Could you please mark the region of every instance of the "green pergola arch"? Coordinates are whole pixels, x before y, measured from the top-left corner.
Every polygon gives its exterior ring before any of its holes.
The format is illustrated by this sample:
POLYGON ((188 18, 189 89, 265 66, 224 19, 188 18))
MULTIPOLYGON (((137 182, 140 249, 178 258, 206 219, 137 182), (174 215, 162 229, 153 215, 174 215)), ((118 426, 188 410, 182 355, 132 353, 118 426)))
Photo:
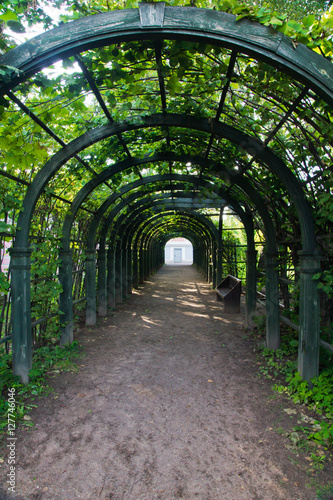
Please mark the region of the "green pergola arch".
MULTIPOLYGON (((133 204, 130 214, 124 213, 118 217, 114 225, 110 238, 111 242, 116 242, 118 233, 122 234, 121 239, 125 239, 126 231, 132 227, 134 228, 136 223, 136 218, 141 216, 142 212, 150 208, 157 206, 170 206, 170 201, 167 199, 169 195, 157 195, 157 196, 141 199, 133 204), (164 197, 166 201, 160 201, 164 197)), ((86 262, 87 268, 87 284, 89 283, 87 290, 87 320, 88 324, 94 324, 96 320, 96 301, 95 278, 95 268, 94 249, 87 252, 89 256, 86 262)), ((109 218, 112 220, 119 211, 130 202, 135 201, 139 196, 135 193, 127 198, 130 200, 125 200, 120 204, 121 206, 114 209, 105 223, 100 237, 99 248, 102 254, 105 248, 105 244, 106 234, 111 222, 109 218)), ((109 250, 115 247, 114 251, 118 252, 118 260, 119 268, 115 271, 119 277, 119 289, 117 295, 119 300, 121 296, 122 280, 122 266, 127 264, 126 256, 124 257, 124 265, 122 260, 122 244, 118 240, 116 245, 109 243, 109 250)), ((211 230, 215 229, 211 224, 211 230)), ((100 285, 102 280, 99 280, 100 285)))
MULTIPOLYGON (((16 103, 12 90, 38 71, 54 62, 96 47, 131 40, 185 40, 198 41, 231 49, 234 61, 240 53, 245 54, 267 63, 281 72, 292 76, 304 87, 300 89, 299 103, 305 96, 309 88, 329 104, 333 104, 333 73, 331 64, 323 58, 299 44, 296 48, 287 37, 270 29, 245 20, 237 22, 234 16, 220 12, 201 9, 166 7, 163 2, 155 4, 141 4, 139 9, 110 12, 74 22, 46 33, 9 52, 0 58, 0 63, 16 68, 9 82, 0 84, 0 95, 6 95, 16 103)), ((37 174, 27 190, 22 212, 18 220, 15 244, 12 253, 13 341, 14 372, 27 382, 31 361, 30 260, 29 238, 30 224, 36 204, 48 183, 62 166, 70 159, 93 144, 113 136, 120 137, 122 133, 142 129, 170 128, 175 127, 205 132, 207 136, 225 138, 269 169, 272 174, 279 178, 295 207, 302 233, 299 370, 304 378, 309 379, 318 374, 319 322, 319 312, 316 282, 312 279, 319 269, 319 260, 311 211, 301 186, 294 175, 277 155, 263 142, 217 119, 213 121, 184 114, 164 113, 141 117, 139 121, 124 123, 114 123, 110 119, 108 124, 89 131, 61 148, 37 174)), ((241 175, 219 166, 210 164, 211 172, 222 172, 232 178, 232 186, 245 186, 241 175)), ((69 250, 63 249, 62 274, 68 273, 68 268, 69 250)), ((272 257, 267 266, 272 266, 275 251, 273 240, 269 237, 268 242, 272 247, 272 257)), ((141 161, 130 159, 128 168, 133 168, 141 161)), ((258 208, 258 201, 252 188, 251 200, 258 208)), ((99 181, 94 180, 90 182, 98 186, 99 181)))
MULTIPOLYGON (((153 211, 157 214, 152 217, 151 221, 145 222, 142 216, 142 224, 137 233, 135 247, 137 247, 141 258, 145 261, 145 255, 149 254, 150 243, 154 237, 158 238, 162 230, 174 231, 176 225, 173 220, 168 220, 168 217, 173 216, 177 213, 177 225, 179 224, 187 227, 183 233, 188 234, 189 227, 195 239, 195 247, 197 252, 201 247, 205 248, 199 258, 195 258, 195 262, 208 280, 208 262, 207 262, 209 250, 212 246, 216 245, 216 232, 210 225, 206 228, 207 221, 205 217, 196 213, 192 210, 184 207, 175 210, 173 204, 173 211, 171 204, 171 209, 166 212, 164 208, 155 207, 153 211)), ((149 275, 149 264, 141 277, 140 283, 142 282, 145 274, 149 275)))
MULTIPOLYGON (((69 246, 70 228, 79 206, 93 189, 98 181, 102 182, 118 172, 119 166, 114 165, 88 184, 79 192, 72 205, 65 220, 63 234, 63 246, 61 252, 63 263, 61 275, 61 281, 64 291, 61 295, 61 309, 64 313, 63 343, 73 339, 73 332, 71 293, 70 251, 69 246)), ((277 276, 274 270, 276 266, 276 246, 273 226, 264 204, 259 195, 255 192, 242 179, 240 184, 245 192, 251 190, 249 194, 259 207, 265 224, 268 244, 267 259, 267 298, 267 345, 276 349, 279 345, 278 298, 278 287, 277 276)), ((150 177, 133 182, 130 186, 125 186, 119 192, 112 195, 104 202, 94 217, 90 226, 91 230, 88 236, 88 244, 86 253, 89 257, 87 261, 88 271, 87 283, 95 283, 94 237, 100 220, 111 203, 131 189, 154 181, 150 177)), ((105 303, 100 308, 100 314, 104 316, 106 309, 106 281, 103 277, 103 272, 101 268, 105 269, 105 238, 100 242, 99 257, 99 288, 97 293, 101 302, 105 303)), ((255 307, 255 271, 249 271, 247 302, 247 323, 249 327, 255 307)), ((163 176, 156 176, 155 181, 180 180, 202 187, 212 187, 207 177, 199 179, 189 176, 167 174, 163 176)), ((89 315, 88 324, 95 324, 96 306, 95 290, 90 286, 87 294, 89 315)), ((215 188, 215 193, 226 199, 231 206, 237 206, 237 211, 246 227, 247 220, 238 202, 222 188, 215 188)), ((139 191, 119 204, 109 215, 104 224, 103 235, 111 223, 116 213, 129 203, 142 195, 139 191)), ((248 251, 249 260, 254 263, 253 227, 251 237, 251 230, 246 232, 249 244, 248 251)), ((176 155, 157 155, 145 161, 154 161, 167 158, 175 160, 176 155)), ((208 163, 187 155, 186 160, 203 165, 208 163)), ((129 161, 124 161, 120 166, 124 168, 128 167, 129 161)), ((143 163, 146 159, 142 159, 135 163, 143 163)))
MULTIPOLYGON (((253 226, 246 216, 244 212, 240 206, 230 195, 226 194, 224 190, 215 188, 215 193, 224 199, 225 197, 229 202, 229 204, 233 206, 239 215, 242 220, 247 231, 247 234, 249 249, 254 250, 253 235, 253 226)), ((115 210, 110 213, 104 224, 104 228, 103 232, 107 231, 112 222, 114 215, 118 211, 117 207, 115 210)), ((186 177, 184 176, 175 176, 174 179, 181 180, 180 177, 188 182, 194 181, 190 176, 186 177)), ((174 190, 184 189, 182 184, 174 184, 174 190)), ((189 196, 189 193, 179 192, 176 197, 183 196, 189 196)), ((203 186, 207 185, 207 182, 202 178, 201 183, 202 187, 203 186)), ((92 249, 93 243, 92 238, 87 245, 92 249)), ((94 219, 91 224, 91 227, 96 227, 94 219)), ((150 198, 146 198, 146 205, 151 201, 150 198)), ((104 244, 103 242, 100 242, 100 248, 103 248, 104 244)), ((139 197, 142 196, 140 192, 135 196, 139 197)), ((195 194, 190 194, 191 197, 195 198, 195 194)), ((127 225, 130 229, 131 223, 127 225)), ((112 241, 112 234, 109 239, 112 241)), ((206 203, 203 199, 201 203, 206 203)), ((195 181, 197 184, 197 179, 195 181)), ((156 187, 158 188, 158 184, 156 187)), ((212 201, 214 202, 214 198, 212 201)), ((252 304, 252 308, 254 307, 252 304)))
POLYGON ((37 72, 59 60, 64 59, 88 49, 129 40, 172 39, 194 40, 215 45, 226 46, 238 52, 249 54, 291 74, 318 93, 324 99, 333 103, 332 78, 332 67, 326 60, 299 43, 296 48, 289 38, 264 26, 245 20, 236 22, 236 16, 217 11, 184 7, 170 7, 161 2, 154 4, 140 4, 140 8, 109 12, 88 18, 81 19, 70 25, 64 25, 36 37, 22 46, 9 52, 2 57, 2 63, 20 70, 20 74, 13 72, 11 83, 0 85, 0 91, 4 93, 37 72))

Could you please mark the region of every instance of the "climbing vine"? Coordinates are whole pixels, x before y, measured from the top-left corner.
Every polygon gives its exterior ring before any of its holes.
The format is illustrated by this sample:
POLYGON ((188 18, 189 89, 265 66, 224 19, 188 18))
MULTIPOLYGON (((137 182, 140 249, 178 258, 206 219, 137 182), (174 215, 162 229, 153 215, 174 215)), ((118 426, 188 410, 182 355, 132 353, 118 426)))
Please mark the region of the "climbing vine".
MULTIPOLYGON (((299 181, 313 210, 317 235, 326 237, 318 240, 323 256, 319 287, 325 297, 325 310, 329 312, 323 323, 329 342, 332 335, 332 243, 333 206, 332 201, 333 120, 331 108, 311 90, 304 89, 301 83, 268 64, 240 52, 234 62, 232 50, 193 41, 167 40, 157 43, 153 39, 118 43, 87 50, 77 57, 72 56, 38 73, 14 89, 15 96, 9 94, 0 98, 0 168, 1 172, 0 199, 2 214, 0 225, 2 251, 0 279, 2 337, 10 333, 10 272, 4 260, 15 233, 18 215, 27 189, 43 166, 63 145, 91 130, 111 122, 129 122, 133 129, 94 144, 63 165, 48 184, 34 212, 30 237, 32 256, 32 319, 35 324, 35 347, 58 343, 61 320, 59 313, 59 252, 65 216, 80 189, 106 169, 132 158, 141 159, 168 152, 184 157, 209 158, 210 166, 205 169, 191 161, 154 161, 115 173, 87 196, 76 217, 70 237, 73 251, 73 299, 79 301, 85 296, 84 252, 88 228, 94 214, 109 195, 120 191, 128 184, 155 175, 184 174, 195 176, 210 175, 211 185, 201 192, 202 198, 212 196, 216 187, 223 187, 252 213, 257 233, 264 234, 265 228, 253 202, 244 190, 238 188, 237 181, 241 177, 259 193, 273 220, 282 254, 286 253, 283 279, 295 281, 292 290, 297 298, 298 253, 301 233, 295 208, 281 181, 268 170, 265 164, 231 142, 200 131, 181 127, 144 127, 145 118, 155 114, 186 114, 211 124, 219 119, 229 126, 241 130, 270 148, 284 161, 299 181), (109 113, 103 111, 85 71, 90 74, 109 113), (39 126, 38 119, 45 123, 52 134, 39 126), (222 164, 222 175, 215 174, 222 164), (224 97, 218 117, 219 102, 224 97)), ((235 0, 195 1, 190 3, 193 8, 212 8, 235 15, 238 23, 257 22, 291 38, 294 50, 301 43, 330 61, 333 53, 333 8, 329 2, 288 2, 282 6, 280 1, 239 3, 235 0)), ((22 1, 3 1, 0 8, 1 35, 0 50, 6 52, 18 44, 31 28, 38 26, 44 30, 87 16, 124 7, 124 1, 22 1)), ((226 269, 231 260, 231 249, 246 242, 239 236, 229 234, 225 239, 224 255, 226 269)), ((245 276, 245 249, 237 249, 238 268, 227 268, 228 272, 245 276)), ((0 82, 9 82, 20 70, 0 64, 0 82)), ((177 193, 177 184, 165 180, 154 194, 177 193)), ((152 195, 151 187, 136 187, 138 201, 152 195)), ((291 304, 293 319, 297 319, 298 303, 295 299, 291 304)), ((126 0, 124 8, 137 8, 138 1, 126 0)), ((115 200, 105 213, 105 220, 120 201, 115 200)), ((179 191, 194 192, 193 184, 188 184, 179 191)), ((182 6, 187 2, 172 0, 167 5, 182 6)), ((100 242, 101 230, 99 226, 95 240, 100 242)), ((292 288, 287 286, 286 298, 292 288)))

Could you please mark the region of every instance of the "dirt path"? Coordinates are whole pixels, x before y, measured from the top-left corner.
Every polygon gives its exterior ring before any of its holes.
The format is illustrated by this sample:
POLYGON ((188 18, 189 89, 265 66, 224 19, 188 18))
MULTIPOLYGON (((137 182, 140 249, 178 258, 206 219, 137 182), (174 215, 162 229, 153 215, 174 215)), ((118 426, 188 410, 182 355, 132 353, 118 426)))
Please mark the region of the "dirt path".
MULTIPOLYGON (((273 394, 268 382, 258 378, 253 342, 244 335, 243 318, 224 314, 222 304, 215 301, 215 295, 193 267, 164 267, 144 287, 119 306, 113 317, 101 321, 99 327, 83 330, 79 337, 89 355, 80 361, 80 372, 60 375, 51 382, 59 396, 49 395, 31 415, 35 424, 33 428, 19 431, 17 443, 17 492, 25 499, 58 500, 94 499, 139 500, 168 500, 181 498, 190 500, 315 499, 315 490, 305 485, 310 482, 304 468, 304 458, 287 449, 288 439, 277 432, 278 428, 293 423, 283 409, 291 405, 273 394)), ((1 465, 2 484, 5 485, 6 464, 1 465)))

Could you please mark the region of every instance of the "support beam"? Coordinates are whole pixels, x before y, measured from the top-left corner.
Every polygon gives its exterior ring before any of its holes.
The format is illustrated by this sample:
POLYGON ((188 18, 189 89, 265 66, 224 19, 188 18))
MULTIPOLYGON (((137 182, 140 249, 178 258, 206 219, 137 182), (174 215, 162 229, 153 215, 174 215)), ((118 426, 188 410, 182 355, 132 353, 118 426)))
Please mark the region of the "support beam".
POLYGON ((66 250, 60 249, 59 254, 60 259, 59 276, 59 280, 62 287, 62 291, 60 294, 60 308, 61 314, 60 319, 61 325, 61 337, 60 344, 63 345, 72 343, 74 338, 73 329, 73 307, 72 290, 73 286, 72 277, 73 267, 72 254, 73 254, 72 250, 66 250))
POLYGON ((86 250, 86 297, 87 301, 86 308, 86 325, 96 325, 96 273, 95 254, 95 250, 86 250))
POLYGON ((252 329, 254 326, 253 316, 255 315, 256 305, 256 269, 257 251, 253 250, 247 250, 246 253, 246 299, 245 320, 245 324, 246 328, 252 329))
POLYGON ((276 350, 280 347, 280 329, 279 320, 278 279, 279 278, 277 268, 277 253, 269 252, 265 252, 266 283, 266 344, 268 348, 276 350))
POLYGON ((107 280, 106 257, 106 253, 105 248, 98 250, 98 281, 97 288, 98 310, 98 316, 105 317, 107 313, 107 280))
POLYGON ((116 246, 115 259, 115 303, 118 304, 122 302, 122 252, 120 246, 120 242, 118 241, 116 246))
POLYGON ((298 360, 298 369, 303 379, 308 381, 319 375, 319 360, 320 328, 320 304, 318 288, 318 281, 314 279, 315 275, 320 272, 320 258, 319 254, 315 253, 299 251, 300 261, 300 309, 299 313, 300 323, 298 360))
POLYGON ((22 382, 26 384, 29 382, 29 372, 32 367, 32 346, 31 323, 31 305, 30 282, 30 274, 31 264, 30 260, 32 251, 30 248, 21 248, 19 249, 13 248, 10 250, 11 260, 11 282, 12 304, 12 328, 13 334, 12 338, 13 356, 13 373, 21 378, 22 382))
POLYGON ((107 252, 107 303, 110 308, 114 308, 116 304, 115 293, 115 249, 112 247, 110 247, 107 252))

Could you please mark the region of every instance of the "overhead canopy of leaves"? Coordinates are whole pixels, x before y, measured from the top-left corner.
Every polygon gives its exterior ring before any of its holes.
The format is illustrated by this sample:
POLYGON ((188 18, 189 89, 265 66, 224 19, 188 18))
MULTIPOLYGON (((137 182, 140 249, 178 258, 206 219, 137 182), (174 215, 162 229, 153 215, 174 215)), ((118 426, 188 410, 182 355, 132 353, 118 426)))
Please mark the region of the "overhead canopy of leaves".
MULTIPOLYGON (((231 49, 201 44, 193 41, 164 40, 161 44, 151 40, 129 42, 91 49, 44 70, 14 88, 15 96, 55 134, 59 140, 51 136, 5 95, 0 102, 2 117, 0 133, 0 168, 13 178, 5 177, 6 188, 2 201, 4 214, 14 225, 19 207, 10 207, 10 197, 15 188, 17 204, 21 202, 27 187, 45 163, 60 147, 89 130, 107 123, 109 119, 103 110, 83 70, 83 64, 97 88, 113 121, 140 124, 145 116, 160 113, 175 113, 224 122, 263 142, 282 159, 298 179, 312 207, 318 233, 331 233, 333 220, 331 196, 333 187, 332 148, 332 109, 309 89, 291 113, 290 109, 304 90, 301 83, 270 65, 239 52, 233 66, 231 49), (16 177, 22 182, 16 188, 16 177), (224 99, 220 110, 221 95, 224 99), (228 67, 231 72, 228 82, 228 67)), ((136 129, 97 143, 81 152, 79 161, 76 157, 66 163, 50 181, 36 208, 33 229, 35 235, 51 228, 58 239, 68 204, 83 186, 104 169, 127 158, 148 158, 162 152, 208 159, 211 167, 205 169, 190 161, 154 161, 125 171, 98 186, 85 201, 73 227, 73 240, 80 235, 88 215, 96 211, 109 195, 129 183, 152 175, 170 173, 185 173, 198 177, 209 175, 212 189, 220 185, 245 207, 249 207, 259 228, 263 227, 256 205, 236 181, 243 178, 262 196, 275 224, 279 240, 297 239, 300 235, 298 218, 285 186, 265 165, 228 141, 203 132, 179 127, 151 127, 136 129), (227 175, 217 175, 216 168, 222 166, 227 175), (43 218, 43 231, 39 227, 43 218)), ((302 43, 331 61, 333 51, 333 10, 327 2, 289 2, 282 8, 278 0, 269 4, 249 2, 243 4, 233 0, 223 0, 214 2, 197 0, 194 7, 207 7, 235 14, 240 22, 245 17, 292 37, 294 44, 302 43)), ((38 24, 45 29, 57 24, 42 6, 60 8, 60 21, 66 23, 81 17, 124 7, 121 1, 51 2, 24 2, 2 1, 0 12, 3 29, 1 47, 4 52, 14 45, 15 34, 38 24)), ((177 182, 167 182, 156 187, 155 193, 177 192, 177 182)), ((0 79, 7 82, 17 70, 0 65, 0 79)), ((143 198, 147 195, 147 187, 136 189, 143 198)), ((126 0, 126 8, 137 7, 137 2, 126 0)), ((169 5, 185 5, 182 1, 173 0, 169 5)), ((114 208, 112 204, 105 216, 114 208)))

